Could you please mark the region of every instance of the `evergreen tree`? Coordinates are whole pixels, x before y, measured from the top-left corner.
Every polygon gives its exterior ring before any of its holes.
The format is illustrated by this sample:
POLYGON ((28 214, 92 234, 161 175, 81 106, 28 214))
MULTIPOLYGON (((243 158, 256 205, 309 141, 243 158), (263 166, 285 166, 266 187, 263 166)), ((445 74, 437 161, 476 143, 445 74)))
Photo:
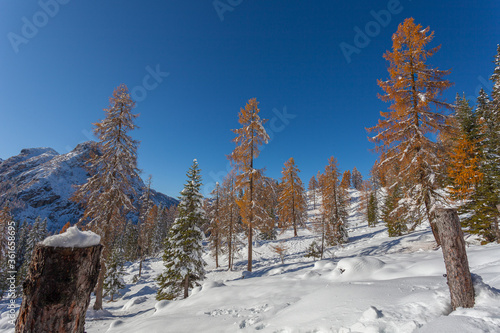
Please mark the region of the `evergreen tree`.
MULTIPOLYGON (((30 226, 25 219, 22 224, 16 221, 16 262, 15 271, 19 271, 25 261, 26 261, 28 240, 30 232, 30 226)), ((30 256, 28 260, 31 260, 31 256, 30 256)))
POLYGON ((368 226, 372 226, 372 227, 376 225, 378 221, 378 205, 376 193, 375 191, 369 191, 369 196, 367 208, 367 216, 368 226))
POLYGON ((16 239, 24 243, 25 249, 22 255, 22 261, 18 260, 19 264, 19 268, 16 277, 17 289, 21 292, 23 283, 27 276, 29 266, 31 262, 33 251, 36 245, 37 244, 45 239, 48 234, 47 227, 47 219, 42 220, 40 216, 38 216, 32 226, 28 229, 27 225, 23 226, 19 226, 15 229, 19 230, 16 239))
POLYGON ((433 32, 429 33, 429 27, 423 29, 421 25, 415 24, 413 18, 407 18, 398 28, 392 39, 393 43, 393 52, 387 51, 383 57, 390 62, 389 72, 390 78, 386 81, 377 81, 386 94, 379 96, 383 101, 391 103, 389 112, 381 112, 382 120, 375 126, 367 130, 378 132, 370 141, 377 143, 376 150, 381 153, 380 166, 386 169, 399 169, 397 176, 391 179, 390 187, 400 186, 405 200, 394 208, 402 211, 403 215, 411 216, 415 222, 412 229, 425 220, 430 222, 436 242, 440 244, 432 213, 435 202, 441 199, 438 190, 444 175, 441 165, 442 159, 439 144, 432 140, 430 135, 447 130, 446 115, 432 110, 431 105, 437 109, 450 106, 438 98, 452 83, 442 78, 450 72, 432 68, 425 62, 439 50, 439 46, 428 50, 424 47, 434 38, 433 32))
POLYGON ((169 232, 164 245, 165 246, 163 259, 165 270, 157 279, 159 286, 156 298, 159 300, 166 299, 173 299, 177 297, 184 291, 184 298, 188 298, 188 290, 205 278, 205 263, 202 257, 203 251, 202 243, 204 236, 200 228, 206 214, 202 211, 203 198, 200 192, 201 182, 200 170, 195 159, 187 174, 187 181, 179 199, 181 201, 178 207, 179 216, 175 221, 169 232))
POLYGON ((384 204, 382 208, 382 220, 386 223, 388 230, 389 237, 394 237, 401 236, 406 233, 408 229, 400 210, 396 209, 402 197, 400 188, 397 185, 392 188, 389 188, 387 193, 385 197, 384 204))
POLYGON ((500 216, 497 206, 500 202, 500 112, 499 108, 500 90, 500 48, 494 62, 496 66, 491 79, 494 83, 491 100, 490 100, 485 92, 481 89, 477 102, 476 111, 479 129, 478 137, 479 147, 481 158, 478 172, 483 175, 482 179, 478 182, 470 201, 464 206, 463 210, 469 213, 463 221, 463 224, 469 232, 481 235, 485 243, 496 241, 500 243, 500 231, 498 223, 500 216))
POLYGON ((282 171, 282 175, 280 186, 280 194, 278 203, 279 219, 279 224, 283 232, 288 228, 293 227, 294 237, 298 237, 297 228, 300 226, 305 226, 307 206, 304 188, 301 180, 298 175, 300 171, 297 167, 293 158, 290 158, 285 164, 282 171))
POLYGON ((125 284, 123 279, 124 271, 124 259, 123 261, 124 255, 123 246, 118 242, 113 248, 112 252, 107 264, 107 268, 104 283, 104 296, 110 296, 110 301, 113 302, 114 300, 114 295, 119 294, 119 290, 125 287, 125 284))
POLYGON ((132 110, 135 106, 135 102, 131 99, 127 86, 123 84, 116 88, 110 100, 110 107, 104 110, 107 117, 100 122, 94 124, 95 128, 94 132, 99 139, 98 147, 101 153, 93 153, 87 162, 88 170, 91 176, 84 185, 78 187, 72 200, 82 203, 85 210, 80 222, 87 222, 93 231, 101 236, 101 242, 104 246, 101 257, 101 268, 96 288, 96 299, 93 307, 96 311, 102 309, 102 298, 103 284, 106 271, 106 261, 111 253, 111 245, 116 237, 123 229, 127 213, 135 210, 131 197, 134 192, 132 180, 138 178, 137 157, 138 142, 129 137, 128 132, 137 128, 133 121, 138 115, 132 114, 132 110))
POLYGON ((325 172, 321 174, 319 182, 322 199, 321 211, 325 225, 324 233, 326 238, 327 244, 331 246, 346 243, 348 242, 348 236, 346 224, 348 215, 347 210, 347 205, 348 195, 346 189, 341 187, 339 178, 340 174, 337 164, 338 164, 337 160, 333 156, 329 159, 329 163, 325 168, 325 172))
POLYGON ((157 212, 155 222, 153 230, 154 229, 151 247, 152 247, 152 255, 156 255, 161 252, 163 246, 162 245, 165 238, 166 238, 169 226, 168 217, 168 209, 160 204, 157 209, 158 213, 157 212))
POLYGON ((484 175, 480 170, 481 156, 478 137, 478 126, 475 114, 465 98, 457 96, 455 109, 456 111, 454 124, 455 128, 453 138, 450 138, 451 144, 449 151, 449 164, 447 169, 449 179, 451 183, 450 190, 452 198, 456 200, 470 200, 474 195, 477 184, 483 179, 484 175))
POLYGON ((157 208, 151 197, 151 188, 152 176, 149 175, 146 188, 143 190, 143 194, 140 199, 140 211, 138 227, 139 232, 138 237, 139 267, 138 277, 140 277, 142 272, 142 264, 146 256, 150 255, 152 251, 152 241, 154 229, 157 217, 157 208))
POLYGON ((137 225, 136 225, 129 219, 124 230, 123 237, 123 245, 124 251, 123 256, 126 261, 134 261, 139 258, 138 245, 138 234, 139 234, 137 225))
POLYGON ((209 225, 208 230, 210 234, 209 238, 208 238, 211 250, 215 258, 216 268, 220 267, 219 266, 219 255, 222 250, 222 236, 221 207, 221 191, 218 181, 215 188, 211 193, 211 198, 205 201, 207 206, 206 211, 209 225))
POLYGON ((240 208, 240 212, 243 223, 247 226, 248 246, 248 263, 247 267, 248 271, 252 271, 252 249, 254 228, 256 225, 255 216, 259 214, 258 210, 262 210, 261 206, 257 205, 254 196, 256 189, 256 184, 261 175, 261 171, 254 167, 254 160, 259 156, 259 147, 263 144, 268 142, 269 138, 263 125, 267 120, 260 118, 258 104, 255 98, 249 100, 245 107, 240 110, 239 117, 239 122, 242 127, 232 131, 237 135, 233 142, 237 145, 229 158, 238 173, 236 183, 237 187, 243 190, 243 197, 237 201, 240 208))
POLYGON ((308 248, 304 257, 309 258, 313 258, 313 262, 314 261, 318 258, 321 258, 322 254, 320 246, 315 242, 317 241, 313 241, 308 248))

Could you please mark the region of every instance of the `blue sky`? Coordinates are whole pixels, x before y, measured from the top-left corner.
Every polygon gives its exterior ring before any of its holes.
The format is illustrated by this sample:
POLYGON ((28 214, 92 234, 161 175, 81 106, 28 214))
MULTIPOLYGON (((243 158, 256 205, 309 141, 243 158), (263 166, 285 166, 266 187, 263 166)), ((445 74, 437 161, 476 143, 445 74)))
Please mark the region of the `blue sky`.
POLYGON ((267 127, 272 133, 272 139, 257 160, 257 167, 266 167, 268 176, 279 178, 285 160, 294 156, 304 182, 324 168, 330 155, 336 157, 342 170, 357 168, 366 177, 376 158, 364 128, 376 125, 380 111, 389 107, 376 97, 381 91, 375 80, 388 78, 387 64, 381 55, 391 47, 391 36, 406 17, 414 17, 416 22, 436 32, 432 47, 442 43, 442 48, 428 63, 443 69, 453 69, 448 79, 456 84, 443 96, 451 102, 458 91, 474 99, 479 88, 492 89, 488 79, 493 69, 492 61, 500 38, 500 3, 496 1, 371 1, 365 0, 308 2, 301 0, 271 1, 258 0, 152 1, 97 1, 53 0, 31 1, 3 0, 0 5, 2 16, 0 23, 0 158, 8 158, 28 147, 51 147, 64 154, 79 143, 91 138, 92 124, 103 118, 108 98, 120 83, 125 83, 139 102, 136 109, 140 129, 130 134, 140 142, 139 163, 144 178, 153 174, 153 187, 171 196, 177 196, 185 181, 185 173, 195 157, 199 160, 207 190, 225 173, 228 166, 226 156, 234 149, 232 128, 237 128, 238 112, 250 98, 256 97, 260 103, 261 117, 271 119, 267 127), (357 52, 345 57, 339 45, 357 46, 357 52), (356 39, 359 30, 368 33, 368 39, 356 39))

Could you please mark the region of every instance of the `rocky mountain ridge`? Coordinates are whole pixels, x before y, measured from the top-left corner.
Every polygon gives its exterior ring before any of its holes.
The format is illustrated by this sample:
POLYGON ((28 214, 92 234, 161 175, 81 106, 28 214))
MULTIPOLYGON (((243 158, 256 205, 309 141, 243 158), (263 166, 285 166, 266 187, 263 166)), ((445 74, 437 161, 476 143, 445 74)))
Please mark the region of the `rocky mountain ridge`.
MULTIPOLYGON (((86 161, 90 155, 91 150, 97 151, 97 143, 89 141, 80 144, 72 151, 66 154, 60 154, 51 148, 35 148, 23 149, 20 154, 0 161, 0 207, 9 202, 13 208, 12 212, 16 220, 32 222, 39 216, 48 220, 48 227, 50 231, 58 231, 66 222, 76 223, 83 213, 82 206, 70 200, 75 190, 74 186, 84 184, 89 176, 84 167, 86 161)), ((156 191, 152 190, 152 199, 157 205, 170 206, 179 202, 175 199, 156 191)), ((142 179, 138 178, 133 181, 133 186, 136 193, 133 197, 134 202, 137 203, 144 190, 145 185, 142 179)), ((131 214, 130 219, 137 220, 137 214, 131 214)))

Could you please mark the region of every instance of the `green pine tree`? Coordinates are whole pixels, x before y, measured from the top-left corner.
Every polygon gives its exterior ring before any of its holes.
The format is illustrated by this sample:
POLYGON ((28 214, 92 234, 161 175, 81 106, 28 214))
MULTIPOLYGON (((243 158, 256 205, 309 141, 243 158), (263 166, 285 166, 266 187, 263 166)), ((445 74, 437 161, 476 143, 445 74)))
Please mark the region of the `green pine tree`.
MULTIPOLYGON (((471 199, 462 208, 462 212, 469 213, 461 223, 469 233, 481 235, 484 244, 495 241, 500 242, 500 233, 498 229, 498 220, 500 216, 497 206, 500 202, 500 128, 498 116, 500 112, 495 109, 495 103, 489 99, 484 90, 481 90, 477 101, 476 112, 479 126, 478 135, 478 139, 481 158, 479 170, 483 175, 482 179, 477 185, 471 199)), ((499 87, 500 83, 498 81, 494 87, 499 87)))
POLYGON ((178 208, 179 217, 177 218, 172 226, 164 243, 164 253, 163 258, 165 270, 157 279, 159 286, 156 298, 159 300, 166 299, 173 299, 180 296, 184 290, 184 298, 188 297, 189 288, 194 287, 197 283, 205 278, 205 262, 202 257, 203 253, 202 243, 204 236, 200 228, 204 220, 204 212, 202 208, 203 202, 203 197, 200 192, 201 182, 200 170, 195 159, 187 174, 187 182, 181 192, 180 201, 178 208))
POLYGON ((376 193, 376 191, 372 191, 369 195, 367 209, 367 215, 368 225, 372 227, 376 225, 378 221, 378 203, 376 193))
POLYGON ((321 258, 322 254, 321 248, 317 243, 316 241, 313 241, 308 248, 304 257, 309 258, 313 258, 314 262, 317 258, 321 258))
POLYGON ((401 190, 397 186, 389 190, 389 191, 385 199, 384 205, 382 209, 382 218, 386 223, 388 230, 389 237, 396 237, 405 234, 408 230, 407 226, 402 217, 401 210, 397 209, 398 206, 401 199, 401 190))
POLYGON ((103 288, 105 296, 110 296, 110 302, 114 302, 114 295, 119 294, 119 290, 125 287, 125 284, 123 279, 124 271, 124 252, 120 242, 117 242, 113 249, 110 257, 106 264, 107 266, 103 288))

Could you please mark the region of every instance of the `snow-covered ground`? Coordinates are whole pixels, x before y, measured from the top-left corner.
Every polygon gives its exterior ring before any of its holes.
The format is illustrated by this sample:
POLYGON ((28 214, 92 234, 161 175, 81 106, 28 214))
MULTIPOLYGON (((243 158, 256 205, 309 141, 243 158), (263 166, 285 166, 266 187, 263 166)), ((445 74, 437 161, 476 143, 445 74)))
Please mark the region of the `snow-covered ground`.
MULTIPOLYGON (((303 255, 312 240, 318 240, 311 230, 299 229, 299 237, 294 238, 291 231, 284 232, 277 241, 257 241, 254 247, 254 271, 250 274, 246 271, 246 251, 242 251, 233 271, 228 272, 224 266, 216 270, 213 258, 206 253, 209 273, 202 286, 194 289, 188 299, 156 302, 155 297, 156 292, 155 277, 163 270, 162 259, 150 259, 144 264, 142 277, 138 283, 132 285, 132 278, 138 271, 138 263, 127 266, 126 287, 117 301, 104 303, 105 311, 95 312, 88 310, 86 332, 148 333, 163 332, 339 332, 430 332, 435 333, 500 332, 500 246, 496 244, 481 246, 471 244, 468 248, 469 263, 475 280, 476 306, 472 309, 461 309, 451 312, 450 301, 441 249, 435 249, 430 228, 423 227, 409 235, 390 239, 383 224, 370 228, 356 210, 359 193, 352 191, 353 201, 349 222, 350 242, 341 248, 330 248, 326 259, 314 262, 303 255), (283 241, 288 248, 284 265, 270 247, 283 241)), ((11 332, 4 315, 0 323, 0 332, 11 332)))

